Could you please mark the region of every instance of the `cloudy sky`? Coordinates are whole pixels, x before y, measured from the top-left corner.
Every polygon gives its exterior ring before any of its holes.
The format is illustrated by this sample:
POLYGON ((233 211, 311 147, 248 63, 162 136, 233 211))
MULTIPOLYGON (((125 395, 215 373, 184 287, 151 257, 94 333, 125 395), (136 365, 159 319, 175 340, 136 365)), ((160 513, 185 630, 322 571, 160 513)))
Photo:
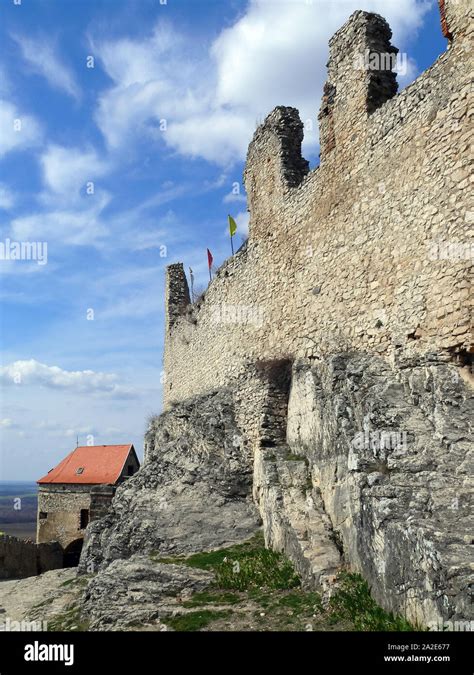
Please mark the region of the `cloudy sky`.
POLYGON ((226 222, 227 213, 233 214, 239 225, 238 239, 245 236, 248 219, 244 190, 240 185, 246 149, 256 126, 278 104, 297 106, 306 127, 304 152, 314 168, 318 160, 317 118, 330 38, 356 8, 379 12, 391 22, 395 43, 408 57, 408 71, 398 78, 405 87, 445 49, 435 0, 166 0, 20 0, 0 0, 0 242, 47 242, 47 260, 0 260, 1 336, 0 480, 35 480, 45 473, 79 442, 100 444, 133 442, 140 452, 147 415, 161 411, 164 266, 180 260, 195 270, 198 287, 206 283, 206 246, 212 250, 217 265, 230 253, 226 222))

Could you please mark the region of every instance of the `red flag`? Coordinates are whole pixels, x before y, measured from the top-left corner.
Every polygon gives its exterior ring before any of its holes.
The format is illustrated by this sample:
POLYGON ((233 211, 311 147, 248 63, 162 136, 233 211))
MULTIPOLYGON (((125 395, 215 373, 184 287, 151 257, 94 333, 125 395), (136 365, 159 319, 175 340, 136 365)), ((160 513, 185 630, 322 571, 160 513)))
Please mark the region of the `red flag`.
POLYGON ((207 249, 208 262, 209 270, 211 270, 213 261, 213 257, 209 249, 207 249))

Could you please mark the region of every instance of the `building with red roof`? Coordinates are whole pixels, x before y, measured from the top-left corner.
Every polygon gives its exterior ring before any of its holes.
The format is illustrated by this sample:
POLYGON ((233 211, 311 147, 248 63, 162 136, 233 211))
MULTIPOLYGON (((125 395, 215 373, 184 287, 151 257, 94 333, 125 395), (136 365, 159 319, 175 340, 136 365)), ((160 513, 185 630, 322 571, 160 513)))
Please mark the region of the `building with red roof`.
POLYGON ((117 486, 135 474, 140 466, 133 444, 121 445, 78 446, 36 483, 39 485, 38 498, 37 543, 58 541, 64 549, 65 566, 77 564, 82 547, 85 531, 89 522, 105 515, 111 502, 117 486))

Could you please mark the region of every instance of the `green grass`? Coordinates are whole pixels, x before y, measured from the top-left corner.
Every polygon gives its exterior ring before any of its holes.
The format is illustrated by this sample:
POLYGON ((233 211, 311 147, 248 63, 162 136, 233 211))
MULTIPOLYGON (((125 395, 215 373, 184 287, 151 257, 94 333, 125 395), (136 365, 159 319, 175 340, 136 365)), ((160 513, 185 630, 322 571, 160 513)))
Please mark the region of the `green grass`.
POLYGON ((84 575, 80 576, 74 577, 65 581, 60 584, 61 587, 67 587, 72 586, 73 588, 77 587, 80 588, 84 587, 88 584, 90 580, 93 575, 84 575))
POLYGON ((48 631, 55 632, 57 631, 62 632, 80 632, 88 630, 88 621, 81 618, 81 608, 77 606, 74 606, 64 612, 54 617, 54 619, 48 621, 48 631))
MULTIPOLYGON (((203 608, 199 611, 185 613, 162 620, 177 631, 198 631, 215 621, 231 616, 231 624, 234 630, 245 630, 249 624, 259 631, 304 631, 308 630, 379 631, 416 631, 422 629, 403 618, 383 610, 372 597, 369 585, 360 575, 344 571, 339 574, 334 592, 328 606, 324 607, 318 592, 302 590, 299 578, 290 562, 284 555, 265 548, 263 537, 261 532, 247 542, 220 550, 170 558, 158 558, 157 554, 152 554, 152 559, 161 562, 174 563, 215 572, 215 581, 207 590, 193 595, 181 605, 185 609, 203 608), (205 606, 220 606, 210 609, 205 606)), ((218 627, 226 626, 225 622, 218 627)))
POLYGON ((249 552, 243 555, 229 556, 216 567, 216 583, 219 588, 245 591, 254 588, 278 589, 282 590, 294 588, 300 585, 300 580, 292 565, 284 556, 271 550, 262 548, 262 549, 249 552))
POLYGON ((160 619, 161 621, 175 630, 181 632, 192 632, 200 630, 208 625, 212 622, 228 616, 232 613, 230 610, 224 611, 201 610, 196 612, 191 612, 177 616, 160 619))
POLYGON ((258 533, 245 542, 225 548, 211 551, 192 554, 188 556, 184 555, 169 557, 159 557, 157 553, 151 553, 150 557, 157 562, 172 564, 180 564, 201 569, 213 570, 227 557, 232 556, 245 555, 250 552, 261 549, 265 545, 262 533, 258 533))
POLYGON ((299 614, 306 612, 322 612, 322 607, 321 598, 319 594, 315 592, 292 592, 278 599, 276 604, 280 607, 288 608, 299 614))
POLYGON ((331 598, 329 608, 331 622, 350 621, 355 631, 415 631, 420 630, 420 626, 415 626, 404 618, 385 611, 376 602, 373 598, 368 583, 360 575, 343 571, 338 576, 338 587, 331 598))
POLYGON ((155 553, 150 555, 156 562, 181 564, 196 568, 214 571, 216 575, 216 587, 225 590, 245 591, 253 587, 263 587, 271 589, 287 589, 296 587, 300 585, 300 581, 289 561, 281 554, 265 548, 262 534, 258 533, 248 541, 238 545, 214 551, 194 554, 188 557, 158 558, 155 553))
POLYGON ((158 557, 156 553, 152 553, 150 557, 157 562, 172 564, 180 564, 195 568, 210 570, 216 570, 219 565, 227 558, 232 557, 236 558, 249 555, 256 551, 264 547, 263 536, 259 533, 246 542, 223 549, 193 554, 189 556, 158 557))

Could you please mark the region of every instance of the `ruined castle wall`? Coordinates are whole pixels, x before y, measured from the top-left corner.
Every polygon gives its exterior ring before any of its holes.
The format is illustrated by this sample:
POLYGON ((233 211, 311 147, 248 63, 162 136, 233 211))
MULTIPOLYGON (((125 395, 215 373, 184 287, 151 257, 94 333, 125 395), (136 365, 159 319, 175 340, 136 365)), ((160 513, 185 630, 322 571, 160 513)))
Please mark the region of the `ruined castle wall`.
MULTIPOLYGON (((468 350, 472 342, 471 331, 472 207, 469 202, 469 151, 472 126, 472 92, 469 51, 472 44, 468 28, 454 38, 448 51, 407 89, 392 98, 388 89, 376 110, 368 112, 370 88, 365 75, 353 70, 358 49, 374 48, 359 12, 355 14, 331 42, 329 76, 334 102, 324 102, 320 118, 322 134, 320 167, 310 172, 300 154, 302 129, 296 110, 278 107, 256 132, 249 150, 245 175, 251 217, 248 246, 222 266, 199 304, 184 310, 187 289, 183 274, 172 265, 165 347, 165 405, 224 385, 244 371, 248 363, 285 356, 316 358, 339 351, 357 350, 392 358, 397 348, 416 353, 468 350), (348 55, 348 44, 356 45, 348 55), (174 284, 180 273, 182 284, 174 284)), ((376 20, 370 30, 378 31, 381 24, 376 20)), ((391 47, 383 27, 386 49, 391 47)))
POLYGON ((32 542, 21 540, 15 537, 5 535, 0 537, 0 579, 17 578, 23 578, 36 575, 45 572, 49 570, 61 568, 63 563, 63 554, 60 545, 56 542, 40 544, 38 545, 32 542))

